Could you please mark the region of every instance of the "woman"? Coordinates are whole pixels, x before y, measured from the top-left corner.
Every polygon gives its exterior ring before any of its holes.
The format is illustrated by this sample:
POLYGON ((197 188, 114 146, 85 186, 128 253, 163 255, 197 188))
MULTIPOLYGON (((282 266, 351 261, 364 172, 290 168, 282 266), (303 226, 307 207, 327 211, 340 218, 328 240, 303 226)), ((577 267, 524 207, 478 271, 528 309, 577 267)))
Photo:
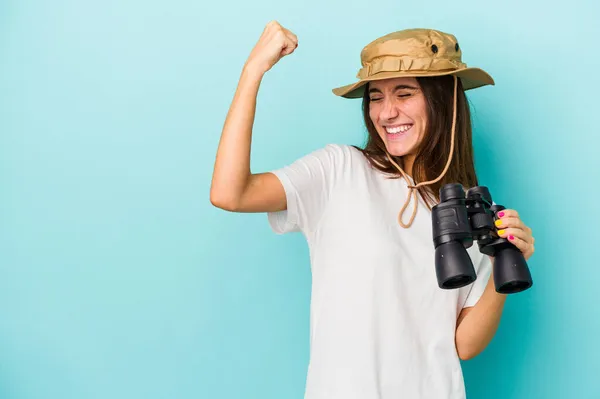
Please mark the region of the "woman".
MULTIPOLYGON (((348 145, 330 144, 281 169, 267 173, 251 174, 249 166, 251 135, 257 94, 262 77, 281 57, 291 54, 298 45, 297 37, 276 22, 270 22, 248 58, 224 126, 216 160, 211 190, 211 203, 223 209, 238 212, 266 212, 275 232, 302 231, 309 244, 313 280, 311 305, 310 354, 305 399, 465 398, 460 359, 471 359, 486 347, 497 329, 506 296, 497 293, 490 275, 493 259, 480 253, 476 244, 467 250, 477 271, 477 280, 469 286, 451 290, 440 289, 436 281, 430 207, 439 201, 438 190, 445 183, 461 183, 466 188, 477 185, 472 153, 470 116, 464 90, 495 83, 489 75, 478 68, 468 68, 461 62, 461 50, 454 36, 434 30, 415 29, 396 32, 377 39, 363 49, 359 82, 333 90, 338 96, 363 99, 364 120, 370 136, 364 150, 348 145), (412 199, 414 210, 406 223, 402 215, 412 199)), ((498 213, 498 235, 509 239, 529 258, 534 252, 532 232, 520 219, 517 211, 508 209, 498 213)))

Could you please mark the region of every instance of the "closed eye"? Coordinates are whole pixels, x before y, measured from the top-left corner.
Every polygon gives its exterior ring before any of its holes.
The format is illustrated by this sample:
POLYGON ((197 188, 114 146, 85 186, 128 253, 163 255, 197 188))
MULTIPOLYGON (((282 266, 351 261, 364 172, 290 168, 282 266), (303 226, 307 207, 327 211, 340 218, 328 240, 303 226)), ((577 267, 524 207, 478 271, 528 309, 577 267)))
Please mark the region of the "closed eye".
MULTIPOLYGON (((370 98, 370 101, 373 102, 377 102, 382 100, 384 98, 373 97, 375 98, 370 98)), ((404 94, 398 95, 398 97, 403 98, 409 97, 413 94, 408 93, 410 94, 404 94)))

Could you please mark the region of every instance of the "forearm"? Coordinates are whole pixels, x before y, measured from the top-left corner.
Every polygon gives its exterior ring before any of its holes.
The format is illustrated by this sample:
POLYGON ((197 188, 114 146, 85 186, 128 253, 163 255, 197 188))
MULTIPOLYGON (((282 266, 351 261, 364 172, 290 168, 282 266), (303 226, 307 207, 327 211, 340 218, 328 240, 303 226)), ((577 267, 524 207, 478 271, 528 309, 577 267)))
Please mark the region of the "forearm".
POLYGON ((251 173, 250 168, 251 137, 255 114, 257 96, 263 72, 251 66, 246 66, 243 71, 223 128, 216 157, 211 187, 211 199, 213 203, 232 204, 239 200, 244 191, 251 173))
POLYGON ((493 276, 490 277, 483 294, 476 305, 469 309, 465 316, 459 320, 455 338, 457 350, 461 359, 466 360, 477 356, 491 341, 496 332, 500 322, 506 298, 505 294, 496 293, 493 276))

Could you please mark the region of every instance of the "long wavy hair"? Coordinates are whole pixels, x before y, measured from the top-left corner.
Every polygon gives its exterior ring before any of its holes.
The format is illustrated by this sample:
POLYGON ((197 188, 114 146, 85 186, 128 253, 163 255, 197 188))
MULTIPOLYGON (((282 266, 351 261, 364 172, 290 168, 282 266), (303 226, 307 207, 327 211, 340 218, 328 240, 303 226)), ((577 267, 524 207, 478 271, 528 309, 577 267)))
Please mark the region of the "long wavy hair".
MULTIPOLYGON (((450 154, 452 121, 453 113, 454 80, 452 76, 442 76, 438 77, 416 77, 426 101, 427 111, 427 121, 424 136, 416 149, 416 155, 411 176, 415 184, 436 179, 442 172, 450 154)), ((448 183, 461 183, 465 190, 478 184, 474 163, 474 153, 472 145, 472 129, 471 116, 468 102, 460 80, 458 79, 457 96, 457 114, 454 149, 451 163, 447 172, 438 182, 417 188, 419 193, 429 208, 440 201, 439 191, 442 186, 448 183)), ((368 137, 364 148, 353 146, 364 154, 372 166, 387 174, 389 178, 402 178, 401 174, 387 158, 385 151, 385 145, 375 128, 369 115, 370 101, 367 84, 362 101, 362 111, 365 125, 368 132, 368 137)), ((402 157, 391 156, 399 166, 404 168, 402 157)))

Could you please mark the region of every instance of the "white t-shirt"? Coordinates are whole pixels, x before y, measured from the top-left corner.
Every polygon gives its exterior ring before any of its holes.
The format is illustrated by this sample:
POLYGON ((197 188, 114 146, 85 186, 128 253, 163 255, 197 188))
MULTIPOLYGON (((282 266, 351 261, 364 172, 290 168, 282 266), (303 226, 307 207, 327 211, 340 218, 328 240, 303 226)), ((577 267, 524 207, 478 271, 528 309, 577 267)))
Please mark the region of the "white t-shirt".
MULTIPOLYGON (((459 289, 445 290, 438 287, 435 271, 431 213, 419 195, 419 207, 412 226, 405 230, 397 221, 398 214, 409 193, 405 179, 389 179, 380 171, 371 167, 363 153, 348 145, 330 144, 303 157, 291 164, 272 172, 281 180, 287 196, 287 210, 267 214, 270 225, 277 234, 295 231, 301 231, 308 241, 312 275, 312 289, 310 313, 310 359, 306 382, 305 399, 461 399, 466 397, 460 361, 455 346, 456 321, 461 308, 475 305, 483 292, 491 273, 491 262, 487 255, 480 254, 476 241, 468 250, 479 278, 473 284, 459 289)), ((413 205, 412 201, 404 215, 404 222, 409 220, 413 205)))

